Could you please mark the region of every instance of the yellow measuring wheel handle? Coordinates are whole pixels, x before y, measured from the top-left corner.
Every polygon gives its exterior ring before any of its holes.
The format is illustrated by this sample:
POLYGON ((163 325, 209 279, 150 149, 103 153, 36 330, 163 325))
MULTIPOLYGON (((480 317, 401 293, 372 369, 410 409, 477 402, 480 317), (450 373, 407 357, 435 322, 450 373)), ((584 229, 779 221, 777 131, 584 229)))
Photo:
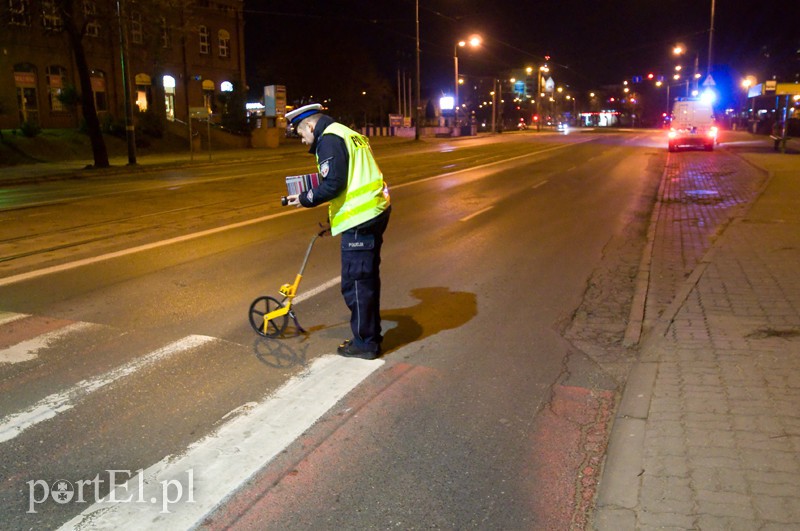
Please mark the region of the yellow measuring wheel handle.
POLYGON ((281 294, 290 299, 295 298, 302 276, 301 274, 297 274, 296 278, 293 284, 285 284, 278 290, 281 294))

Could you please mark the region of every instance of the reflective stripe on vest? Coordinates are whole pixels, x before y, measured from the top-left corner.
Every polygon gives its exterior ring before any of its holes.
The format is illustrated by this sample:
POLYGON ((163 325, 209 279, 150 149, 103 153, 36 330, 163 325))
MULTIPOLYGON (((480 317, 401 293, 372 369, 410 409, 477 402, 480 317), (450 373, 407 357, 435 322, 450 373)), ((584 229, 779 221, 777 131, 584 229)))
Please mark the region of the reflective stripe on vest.
POLYGON ((332 234, 335 235, 376 217, 387 208, 390 203, 388 189, 384 182, 382 174, 372 154, 367 138, 341 124, 334 122, 326 128, 322 135, 333 134, 343 139, 348 152, 349 163, 346 192, 335 198, 329 203, 329 214, 332 234))

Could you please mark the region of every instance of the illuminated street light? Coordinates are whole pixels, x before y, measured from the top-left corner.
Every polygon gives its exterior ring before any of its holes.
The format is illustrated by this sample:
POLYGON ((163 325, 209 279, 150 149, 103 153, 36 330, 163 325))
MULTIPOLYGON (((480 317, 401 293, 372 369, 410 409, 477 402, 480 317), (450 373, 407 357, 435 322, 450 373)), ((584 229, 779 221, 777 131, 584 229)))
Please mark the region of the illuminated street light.
MULTIPOLYGON (((539 96, 536 101, 537 129, 537 131, 541 131, 541 100, 546 96, 542 89, 543 74, 549 72, 549 68, 546 63, 538 68, 537 77, 537 89, 539 96)), ((532 73, 533 68, 529 66, 526 70, 528 73, 532 73)), ((549 55, 544 58, 549 60, 549 55)))
MULTIPOLYGON (((692 77, 695 79, 694 86, 694 90, 697 90, 698 81, 701 76, 699 72, 699 53, 695 53, 694 64, 694 73, 692 77)), ((673 47, 673 54, 677 56, 683 55, 687 53, 687 48, 682 44, 678 44, 673 47)), ((686 82, 686 95, 688 96, 690 92, 689 83, 690 85, 690 79, 687 75, 686 82)), ((676 66, 676 71, 680 71, 682 67, 676 66)))
POLYGON ((454 86, 455 90, 454 95, 454 126, 457 126, 458 122, 458 110, 459 106, 458 89, 460 82, 458 71, 458 48, 467 46, 468 44, 473 47, 478 47, 482 42, 480 35, 471 35, 468 40, 462 40, 457 42, 454 48, 454 63, 455 79, 454 86))

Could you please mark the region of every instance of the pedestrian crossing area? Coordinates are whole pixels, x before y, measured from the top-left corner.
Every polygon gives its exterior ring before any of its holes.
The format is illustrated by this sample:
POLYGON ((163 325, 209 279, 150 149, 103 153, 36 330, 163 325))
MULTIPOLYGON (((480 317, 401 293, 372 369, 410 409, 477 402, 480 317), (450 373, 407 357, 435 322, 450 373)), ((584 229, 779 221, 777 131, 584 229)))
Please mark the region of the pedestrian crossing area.
POLYGON ((275 375, 275 368, 258 363, 251 347, 204 335, 189 335, 155 346, 145 340, 135 341, 127 331, 105 325, 0 311, 0 457, 8 480, 0 488, 0 506, 20 509, 5 520, 23 527, 73 529, 188 529, 194 527, 357 386, 384 363, 380 360, 347 359, 331 354, 313 359, 289 374, 275 375), (84 453, 90 462, 71 463, 71 445, 111 444, 118 446, 111 453, 102 447, 84 453), (28 468, 15 466, 37 444, 51 448, 52 454, 36 455, 28 468), (93 434, 81 431, 81 418, 95 430, 106 432, 92 441, 93 434), (261 376, 266 381, 262 391, 246 393, 261 376), (215 411, 200 427, 197 410, 215 411), (25 508, 11 502, 22 491, 27 495, 25 508), (123 464, 104 459, 106 453, 125 457, 123 464), (132 393, 139 397, 133 407, 108 406, 129 403, 132 393), (163 436, 136 433, 151 426, 163 436), (149 443, 138 444, 127 432, 149 443), (180 446, 167 444, 173 439, 184 443, 180 446), (198 381, 207 375, 210 386, 198 381))

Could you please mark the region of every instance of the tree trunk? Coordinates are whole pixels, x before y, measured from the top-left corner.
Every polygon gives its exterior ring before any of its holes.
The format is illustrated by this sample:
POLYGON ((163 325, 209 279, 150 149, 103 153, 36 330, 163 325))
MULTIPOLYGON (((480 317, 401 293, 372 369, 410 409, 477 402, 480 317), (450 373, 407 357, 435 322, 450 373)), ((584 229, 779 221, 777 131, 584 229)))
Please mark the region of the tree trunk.
POLYGON ((76 24, 74 16, 75 11, 72 0, 63 0, 62 7, 62 16, 65 30, 67 34, 74 57, 81 89, 80 94, 81 106, 91 144, 95 169, 109 167, 109 158, 96 110, 91 83, 91 77, 82 42, 82 33, 76 24))

